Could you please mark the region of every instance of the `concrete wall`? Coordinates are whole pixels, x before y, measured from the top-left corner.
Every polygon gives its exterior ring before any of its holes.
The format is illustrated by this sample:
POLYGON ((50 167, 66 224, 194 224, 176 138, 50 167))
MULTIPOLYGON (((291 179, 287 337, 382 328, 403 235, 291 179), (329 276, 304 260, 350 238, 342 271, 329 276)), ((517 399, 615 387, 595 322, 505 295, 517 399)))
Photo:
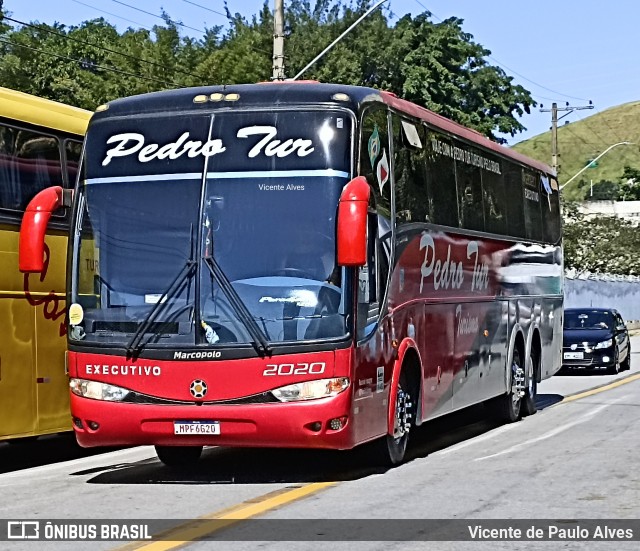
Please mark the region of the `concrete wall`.
POLYGON ((613 308, 619 311, 625 321, 640 320, 640 281, 616 281, 585 279, 575 279, 565 278, 565 308, 578 307, 596 307, 613 308))

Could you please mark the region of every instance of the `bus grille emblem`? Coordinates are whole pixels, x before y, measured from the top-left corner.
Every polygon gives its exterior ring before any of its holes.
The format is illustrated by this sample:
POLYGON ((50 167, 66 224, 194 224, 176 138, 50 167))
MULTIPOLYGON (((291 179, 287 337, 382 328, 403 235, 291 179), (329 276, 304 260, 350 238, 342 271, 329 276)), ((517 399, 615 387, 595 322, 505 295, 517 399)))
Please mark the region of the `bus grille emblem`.
POLYGON ((189 390, 193 397, 198 398, 203 398, 206 394, 208 389, 206 383, 202 380, 197 379, 191 382, 189 390))

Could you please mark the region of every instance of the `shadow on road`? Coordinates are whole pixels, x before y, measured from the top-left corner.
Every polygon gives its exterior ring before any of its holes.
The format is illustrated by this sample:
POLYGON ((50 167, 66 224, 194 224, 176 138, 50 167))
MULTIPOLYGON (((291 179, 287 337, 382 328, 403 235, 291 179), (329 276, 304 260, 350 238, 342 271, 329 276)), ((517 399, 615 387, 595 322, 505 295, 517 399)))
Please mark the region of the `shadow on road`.
POLYGON ((88 449, 82 448, 77 444, 74 433, 67 433, 42 436, 38 438, 26 438, 18 439, 8 442, 0 442, 0 473, 5 473, 35 467, 71 460, 112 451, 118 448, 98 448, 88 449))
POLYGON ((542 410, 553 405, 562 401, 566 397, 559 394, 538 394, 536 397, 536 405, 538 410, 542 410))
MULTIPOLYGON (((94 484, 265 484, 271 483, 286 484, 357 480, 369 476, 386 472, 390 468, 376 463, 374 449, 375 444, 366 444, 349 451, 248 448, 206 448, 198 464, 182 470, 166 467, 155 459, 132 463, 107 465, 103 467, 72 473, 76 476, 96 475, 86 482, 94 484)), ((500 425, 488 418, 484 407, 480 404, 424 424, 412 430, 412 438, 409 445, 406 462, 426 457, 435 452, 493 430, 500 425)), ((537 402, 539 410, 563 399, 561 395, 541 395, 537 402)))

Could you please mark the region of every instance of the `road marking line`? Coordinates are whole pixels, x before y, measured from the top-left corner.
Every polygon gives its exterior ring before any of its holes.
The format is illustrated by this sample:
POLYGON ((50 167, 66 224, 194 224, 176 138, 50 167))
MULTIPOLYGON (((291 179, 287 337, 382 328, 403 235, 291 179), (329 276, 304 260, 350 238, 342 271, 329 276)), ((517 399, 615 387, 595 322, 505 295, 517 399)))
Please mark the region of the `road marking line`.
POLYGON ((474 461, 481 461, 500 456, 520 450, 528 446, 557 435, 575 426, 583 423, 613 404, 613 402, 611 403, 602 405, 587 413, 577 420, 558 427, 533 439, 527 440, 496 453, 474 459, 474 461))
MULTIPOLYGON (((469 446, 500 435, 511 428, 519 427, 519 423, 511 423, 494 429, 487 433, 454 445, 444 450, 441 450, 432 454, 440 456, 458 451, 469 446)), ((556 406, 590 396, 618 387, 636 380, 640 379, 640 374, 636 374, 596 388, 566 397, 555 405, 556 406)), ((476 461, 481 460, 507 452, 499 452, 501 453, 474 459, 476 461)), ((566 429, 560 430, 556 429, 559 433, 566 429)), ((556 433, 545 436, 550 437, 556 433)))
POLYGON ((568 396, 563 399, 560 403, 564 403, 573 401, 615 388, 634 381, 640 379, 640 373, 613 382, 584 392, 568 396))
POLYGON ((301 499, 328 488, 335 486, 338 482, 324 482, 320 483, 313 483, 293 488, 289 487, 262 495, 239 504, 198 518, 153 536, 155 538, 163 538, 163 541, 147 542, 137 542, 120 547, 115 551, 131 551, 135 550, 152 551, 166 551, 178 548, 198 540, 213 533, 245 520, 279 507, 301 499))
POLYGON ((491 431, 468 440, 455 444, 448 448, 436 452, 431 455, 439 455, 439 456, 458 451, 473 444, 492 438, 519 426, 517 423, 510 423, 491 430, 491 431))

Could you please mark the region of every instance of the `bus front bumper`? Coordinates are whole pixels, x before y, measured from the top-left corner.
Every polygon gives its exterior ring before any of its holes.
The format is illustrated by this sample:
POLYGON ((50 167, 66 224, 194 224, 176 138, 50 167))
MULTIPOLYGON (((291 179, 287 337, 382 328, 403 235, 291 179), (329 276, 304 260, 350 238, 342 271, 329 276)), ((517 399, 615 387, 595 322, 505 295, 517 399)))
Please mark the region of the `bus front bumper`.
POLYGON ((156 405, 101 401, 80 397, 71 393, 71 408, 75 433, 79 444, 84 447, 107 446, 158 445, 311 448, 350 449, 355 445, 351 428, 353 424, 350 418, 350 392, 346 391, 333 397, 307 401, 243 405, 156 405), (200 434, 183 432, 186 424, 201 425, 217 423, 216 434, 200 434))

